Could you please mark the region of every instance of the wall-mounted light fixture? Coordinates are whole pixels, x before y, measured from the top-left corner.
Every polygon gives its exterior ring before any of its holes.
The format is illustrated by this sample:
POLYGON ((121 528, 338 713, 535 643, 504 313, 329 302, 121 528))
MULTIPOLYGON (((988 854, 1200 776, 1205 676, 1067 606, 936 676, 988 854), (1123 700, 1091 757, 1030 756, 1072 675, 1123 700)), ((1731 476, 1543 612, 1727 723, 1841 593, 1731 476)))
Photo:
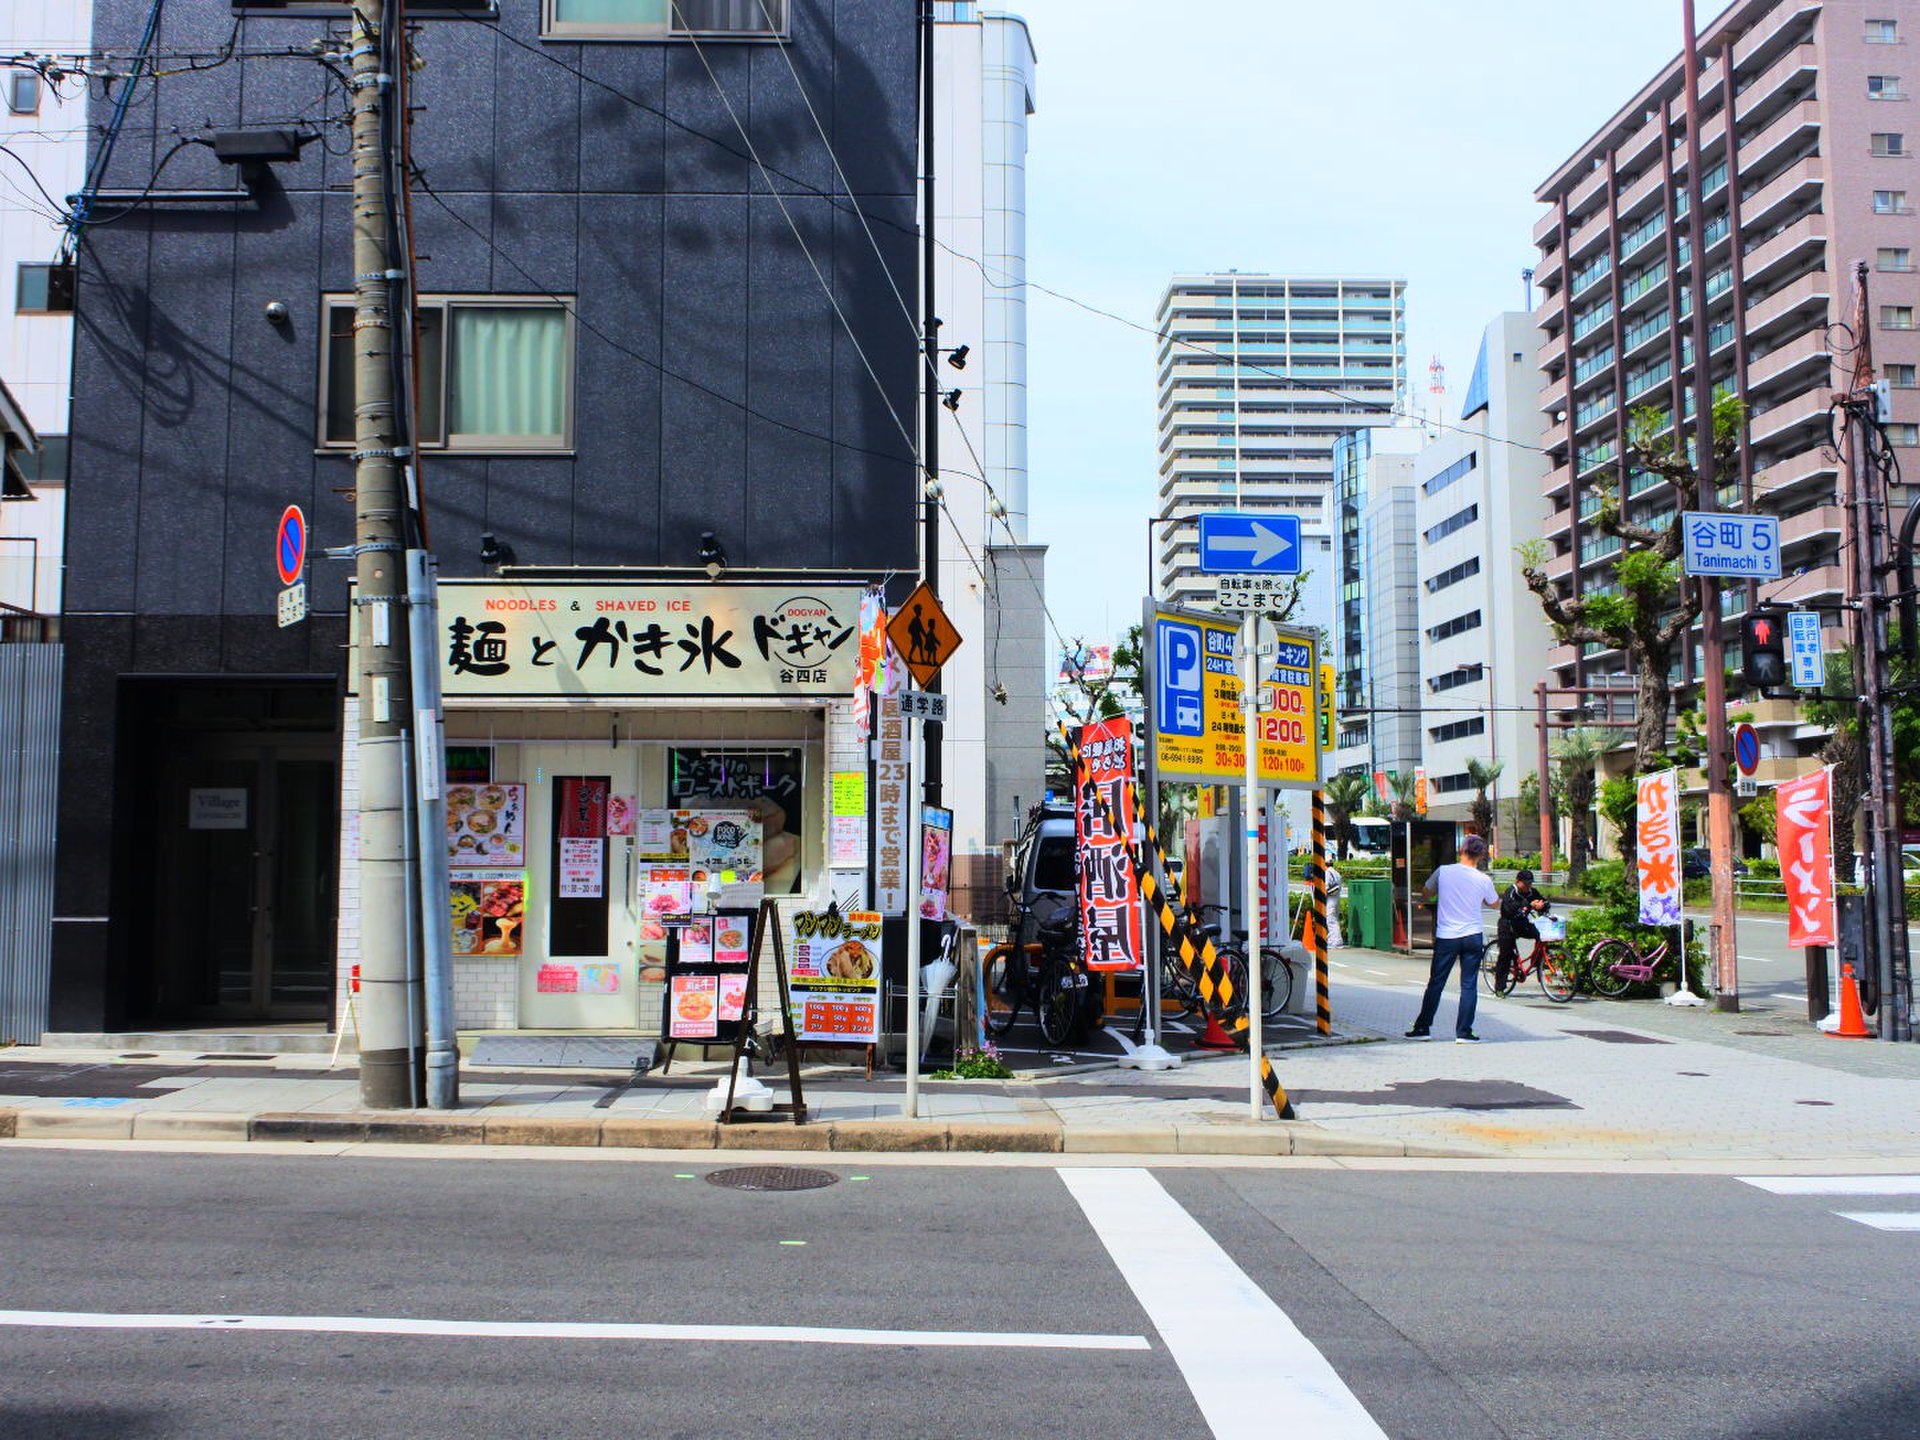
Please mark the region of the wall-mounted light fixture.
POLYGON ((699 562, 710 580, 717 580, 723 574, 727 567, 726 555, 714 532, 708 531, 701 534, 700 541, 699 562))
POLYGON ((509 543, 499 541, 491 531, 482 534, 479 556, 482 566, 498 567, 515 563, 515 552, 509 543))

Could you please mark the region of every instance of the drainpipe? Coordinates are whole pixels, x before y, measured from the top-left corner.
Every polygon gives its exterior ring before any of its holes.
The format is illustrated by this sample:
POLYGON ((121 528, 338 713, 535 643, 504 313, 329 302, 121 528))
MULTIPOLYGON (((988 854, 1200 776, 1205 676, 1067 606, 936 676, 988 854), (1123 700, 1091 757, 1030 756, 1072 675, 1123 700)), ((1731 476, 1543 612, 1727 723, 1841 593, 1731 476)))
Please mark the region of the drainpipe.
POLYGON ((417 802, 415 806, 427 1040, 426 1099, 430 1109, 447 1110, 458 1108, 458 1046, 455 1020, 451 932, 446 919, 449 889, 444 790, 444 732, 437 644, 438 621, 435 561, 427 551, 415 549, 407 551, 408 615, 416 760, 417 802))

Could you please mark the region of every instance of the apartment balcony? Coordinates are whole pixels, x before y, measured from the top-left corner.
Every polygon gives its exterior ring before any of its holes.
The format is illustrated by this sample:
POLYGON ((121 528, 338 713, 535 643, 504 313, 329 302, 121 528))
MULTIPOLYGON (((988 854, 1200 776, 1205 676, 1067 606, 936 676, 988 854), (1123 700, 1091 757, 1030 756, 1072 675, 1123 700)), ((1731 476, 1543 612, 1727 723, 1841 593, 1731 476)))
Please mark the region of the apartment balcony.
MULTIPOLYGON (((1743 272, 1749 289, 1764 284, 1776 273, 1805 263, 1811 252, 1823 253, 1828 236, 1828 219, 1823 213, 1809 213, 1798 218, 1778 234, 1750 250, 1743 260, 1743 272)), ((1753 231, 1743 220, 1743 227, 1750 235, 1753 231)))
POLYGON ((1565 408, 1568 403, 1568 386, 1565 373, 1548 381, 1538 392, 1536 409, 1545 414, 1551 414, 1565 408))
MULTIPOLYGON (((1838 539, 1845 531, 1845 513, 1840 505, 1822 505, 1785 518, 1781 522, 1781 541, 1783 552, 1816 540, 1838 539)), ((1762 491, 1758 497, 1763 506, 1770 496, 1762 491)))
MULTIPOLYGON (((1553 466, 1542 479, 1542 494, 1550 499, 1567 494, 1572 480, 1572 468, 1563 458, 1559 464, 1553 466)), ((1554 517, 1549 516, 1547 524, 1551 527, 1554 523, 1554 517)))
POLYGON ((1605 194, 1607 170, 1603 159, 1601 164, 1594 165, 1588 174, 1574 185, 1568 197, 1569 213, 1575 215, 1582 215, 1597 203, 1601 203, 1605 194))
POLYGON ((1763 23, 1739 38, 1733 47, 1736 77, 1749 68, 1749 61, 1757 54, 1770 49, 1783 30, 1800 22, 1803 17, 1817 13, 1823 8, 1821 0, 1800 0, 1800 3, 1784 3, 1775 5, 1763 18, 1763 23))
MULTIPOLYGON (((1786 52, 1736 96, 1735 107, 1739 123, 1743 125, 1754 115, 1763 113, 1784 88, 1816 73, 1818 66, 1816 46, 1811 43, 1803 43, 1786 52)), ((1858 34, 1852 37, 1857 42, 1858 34)))
POLYGON ((1819 392, 1811 392, 1755 413, 1750 421, 1749 434, 1752 445, 1775 444, 1792 437, 1804 444, 1813 444, 1825 435, 1828 409, 1827 396, 1819 392), (1797 431, 1808 432, 1802 437, 1794 436, 1797 431))
POLYGON ((1781 150, 1818 131, 1820 124, 1819 103, 1813 99, 1794 104, 1758 133, 1742 141, 1739 151, 1739 167, 1743 177, 1763 171, 1781 150))
POLYGON ((1655 165, 1636 179, 1621 192, 1617 207, 1622 220, 1622 228, 1631 228, 1632 223, 1645 218, 1645 213, 1635 213, 1644 210, 1650 197, 1656 197, 1660 195, 1664 178, 1663 166, 1655 165))
POLYGON ((1563 418, 1547 425, 1539 442, 1543 449, 1550 451, 1567 447, 1570 438, 1568 421, 1563 418))
POLYGON ((1808 157, 1790 167, 1760 190, 1743 201, 1742 228, 1750 233, 1765 230, 1782 218, 1789 210, 1818 195, 1824 183, 1822 162, 1819 157, 1808 157))
MULTIPOLYGON (((1547 256, 1547 241, 1556 235, 1558 230, 1558 209, 1556 205, 1549 204, 1533 229, 1532 238, 1535 248, 1541 251, 1544 261, 1547 256)), ((1558 257, 1557 248, 1551 253, 1558 257)))
MULTIPOLYGON (((1579 660, 1579 647, 1569 644, 1557 644, 1550 647, 1546 656, 1546 669, 1555 672, 1571 669, 1579 660)), ((1558 679, 1557 675, 1548 678, 1558 679)))
POLYGON ((1784 505, 1790 495, 1817 487, 1823 488, 1830 494, 1835 492, 1839 476, 1838 461, 1823 452, 1824 436, 1823 430, 1817 440, 1811 440, 1797 453, 1756 473, 1755 478, 1756 491, 1766 499, 1762 502, 1770 506, 1784 505))
MULTIPOLYGON (((1562 277, 1564 270, 1561 253, 1556 249, 1540 252, 1534 266, 1536 284, 1544 289, 1554 286, 1562 277)), ((1558 297, 1548 297, 1550 303, 1558 297)))
POLYGON ((1569 258, 1577 269, 1582 261, 1591 257, 1593 253, 1600 248, 1611 232, 1611 219, 1604 208, 1574 229, 1569 246, 1569 258))
POLYGON ((1831 357, 1823 330, 1808 330, 1750 362, 1748 369, 1747 388, 1750 396, 1757 396, 1765 392, 1794 393, 1825 378, 1831 370, 1831 357))
POLYGON ((1745 329, 1750 342, 1801 328, 1811 329, 1824 328, 1831 296, 1830 276, 1824 271, 1813 271, 1772 293, 1749 303, 1745 313, 1745 329))
POLYGON ((1657 149, 1661 135, 1657 114, 1655 119, 1643 121, 1638 128, 1626 137, 1616 148, 1616 167, 1620 173, 1631 173, 1640 167, 1657 149))
POLYGON ((1843 595, 1847 592, 1849 584, 1846 568, 1838 563, 1786 575, 1781 580, 1760 585, 1758 593, 1761 600, 1803 607, 1816 600, 1843 595))

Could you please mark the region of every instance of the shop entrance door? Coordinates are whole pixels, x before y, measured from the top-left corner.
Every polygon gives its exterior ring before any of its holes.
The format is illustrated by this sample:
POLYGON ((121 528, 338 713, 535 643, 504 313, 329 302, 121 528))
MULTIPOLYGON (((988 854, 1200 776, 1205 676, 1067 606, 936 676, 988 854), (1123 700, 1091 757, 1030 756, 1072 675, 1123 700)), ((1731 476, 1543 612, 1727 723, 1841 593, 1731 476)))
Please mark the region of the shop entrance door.
POLYGON ((336 908, 337 760, 330 746, 290 738, 182 737, 163 762, 157 820, 151 830, 156 887, 152 909, 153 1011, 156 1020, 304 1021, 328 1019, 334 972, 336 908))
POLYGON ((639 979, 639 930, 632 836, 608 836, 608 805, 614 796, 633 797, 640 793, 641 746, 531 745, 520 750, 520 777, 527 785, 528 886, 520 983, 520 1012, 522 1028, 621 1031, 643 1026, 639 979))

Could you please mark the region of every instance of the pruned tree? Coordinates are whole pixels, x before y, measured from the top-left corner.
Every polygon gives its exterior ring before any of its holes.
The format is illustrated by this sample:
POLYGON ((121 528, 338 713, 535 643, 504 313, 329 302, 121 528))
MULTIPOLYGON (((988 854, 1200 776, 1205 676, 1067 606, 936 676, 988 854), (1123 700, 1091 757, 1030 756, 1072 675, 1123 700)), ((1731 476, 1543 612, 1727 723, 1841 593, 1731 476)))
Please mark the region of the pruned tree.
POLYGON ((1470 823, 1479 835, 1493 843, 1496 823, 1495 806, 1489 796, 1489 791, 1504 771, 1504 763, 1496 761, 1484 762, 1470 758, 1466 763, 1465 772, 1476 793, 1469 805, 1470 823))
MULTIPOLYGON (((1635 735, 1636 772, 1663 769, 1673 697, 1669 675, 1677 652, 1701 611, 1701 588, 1684 582, 1680 561, 1684 545, 1680 514, 1697 507, 1701 485, 1685 444, 1677 442, 1668 414, 1653 406, 1631 411, 1620 489, 1602 496, 1587 528, 1620 541, 1622 548, 1613 562, 1613 585, 1564 598, 1544 570, 1545 554, 1541 541, 1522 547, 1523 574, 1561 643, 1598 645, 1623 652, 1636 672, 1637 719, 1635 735), (1624 492, 1629 478, 1640 471, 1664 480, 1674 514, 1664 523, 1649 526, 1627 518, 1624 492)), ((1716 473, 1731 473, 1746 418, 1746 406, 1733 394, 1720 394, 1712 404, 1716 473)))

